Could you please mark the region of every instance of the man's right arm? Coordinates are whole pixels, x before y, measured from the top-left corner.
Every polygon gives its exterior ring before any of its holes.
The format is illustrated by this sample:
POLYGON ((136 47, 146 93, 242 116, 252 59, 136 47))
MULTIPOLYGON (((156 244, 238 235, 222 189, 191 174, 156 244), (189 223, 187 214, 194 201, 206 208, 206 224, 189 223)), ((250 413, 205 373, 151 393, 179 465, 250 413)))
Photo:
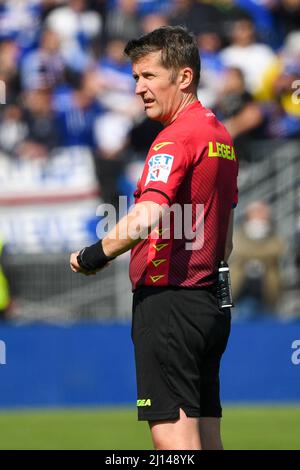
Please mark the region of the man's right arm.
POLYGON ((151 201, 145 201, 136 204, 130 212, 118 222, 118 223, 102 240, 91 246, 86 248, 80 252, 75 252, 71 254, 70 262, 71 268, 73 272, 79 272, 87 275, 94 274, 108 263, 112 259, 131 249, 139 243, 142 239, 147 238, 149 234, 158 224, 161 218, 167 211, 167 204, 161 205, 151 201), (79 255, 81 258, 81 263, 78 259, 79 255), (82 260, 83 255, 85 259, 82 260), (89 267, 91 265, 96 267, 89 267))

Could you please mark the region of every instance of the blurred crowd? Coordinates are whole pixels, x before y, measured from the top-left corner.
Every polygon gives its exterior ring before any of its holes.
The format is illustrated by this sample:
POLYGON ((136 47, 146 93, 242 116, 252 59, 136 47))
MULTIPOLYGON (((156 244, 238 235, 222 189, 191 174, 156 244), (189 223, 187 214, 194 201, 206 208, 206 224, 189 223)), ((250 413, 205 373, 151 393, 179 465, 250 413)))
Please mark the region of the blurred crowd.
MULTIPOLYGON (((163 25, 184 25, 196 34, 202 65, 202 71, 198 94, 200 101, 215 112, 224 123, 233 137, 241 165, 250 163, 249 143, 254 139, 287 138, 300 138, 300 0, 43 0, 0 0, 0 92, 5 88, 5 96, 0 93, 0 151, 14 159, 51 159, 51 152, 58 147, 84 146, 90 148, 93 154, 103 200, 114 204, 119 194, 132 194, 130 173, 136 173, 136 164, 143 160, 153 139, 161 128, 159 124, 145 118, 142 105, 135 96, 130 64, 124 56, 123 52, 126 41, 163 25)), ((234 272, 237 295, 243 296, 243 280, 246 276, 253 289, 258 289, 256 279, 265 274, 267 286, 265 290, 266 304, 271 308, 277 302, 273 292, 280 292, 280 283, 273 270, 282 251, 280 242, 273 239, 270 243, 278 256, 273 256, 270 248, 270 261, 265 264, 266 247, 261 248, 261 259, 253 263, 245 258, 250 249, 247 238, 257 232, 263 236, 262 222, 258 222, 255 231, 253 217, 266 221, 270 216, 267 208, 255 206, 246 215, 247 223, 240 231, 234 272), (247 274, 240 275, 245 265, 247 274)), ((256 248, 259 241, 252 241, 256 248)))
POLYGON ((54 147, 79 145, 88 146, 95 152, 98 172, 105 192, 105 186, 111 187, 113 173, 122 171, 122 163, 141 154, 143 159, 149 143, 160 128, 157 124, 144 121, 143 110, 135 97, 130 65, 122 53, 127 41, 164 24, 184 24, 197 35, 202 65, 202 75, 198 95, 203 104, 213 109, 220 119, 224 121, 234 139, 242 161, 249 159, 247 142, 253 138, 293 138, 300 135, 300 55, 300 0, 59 0, 1 0, 0 5, 0 79, 6 89, 6 106, 0 106, 0 150, 16 158, 46 158, 54 147))

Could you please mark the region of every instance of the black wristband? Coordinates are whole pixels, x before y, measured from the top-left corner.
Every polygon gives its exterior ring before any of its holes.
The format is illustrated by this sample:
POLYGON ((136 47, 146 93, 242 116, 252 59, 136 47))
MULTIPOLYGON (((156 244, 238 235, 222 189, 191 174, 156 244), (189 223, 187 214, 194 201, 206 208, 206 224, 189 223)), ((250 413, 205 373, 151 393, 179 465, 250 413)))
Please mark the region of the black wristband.
POLYGON ((102 245, 102 239, 96 243, 92 245, 81 250, 77 257, 77 261, 80 267, 89 272, 95 271, 105 266, 110 260, 115 259, 105 255, 102 245))

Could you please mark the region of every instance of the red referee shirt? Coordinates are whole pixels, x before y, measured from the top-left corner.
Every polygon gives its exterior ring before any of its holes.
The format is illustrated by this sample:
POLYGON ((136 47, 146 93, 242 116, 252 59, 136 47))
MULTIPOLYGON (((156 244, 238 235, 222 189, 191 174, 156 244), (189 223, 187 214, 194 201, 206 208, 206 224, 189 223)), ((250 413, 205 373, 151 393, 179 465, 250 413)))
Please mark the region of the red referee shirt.
POLYGON ((140 285, 161 286, 178 286, 194 288, 212 284, 215 280, 219 261, 223 259, 230 212, 237 203, 237 181, 238 165, 231 138, 223 125, 219 122, 211 111, 205 108, 197 101, 180 112, 175 121, 162 130, 153 143, 148 154, 142 175, 135 193, 135 202, 152 201, 159 204, 178 205, 183 216, 173 219, 177 232, 174 233, 174 227, 169 231, 155 230, 132 250, 130 266, 130 278, 134 289, 140 285), (193 241, 187 227, 194 231, 199 230, 193 241), (182 228, 182 237, 178 231, 179 222, 182 228))

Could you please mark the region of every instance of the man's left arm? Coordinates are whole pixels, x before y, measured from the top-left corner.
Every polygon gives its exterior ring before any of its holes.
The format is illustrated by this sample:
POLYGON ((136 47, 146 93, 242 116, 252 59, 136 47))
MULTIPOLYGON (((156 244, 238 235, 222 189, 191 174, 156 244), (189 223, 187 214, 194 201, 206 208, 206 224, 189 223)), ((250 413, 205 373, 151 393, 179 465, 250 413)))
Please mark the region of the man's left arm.
POLYGON ((135 205, 131 212, 121 219, 117 225, 102 239, 95 244, 85 248, 79 252, 72 253, 70 259, 70 265, 73 272, 78 272, 87 275, 95 274, 107 265, 111 260, 134 247, 143 239, 147 238, 149 234, 157 225, 160 219, 167 209, 167 206, 161 205, 151 201, 145 201, 135 205))

